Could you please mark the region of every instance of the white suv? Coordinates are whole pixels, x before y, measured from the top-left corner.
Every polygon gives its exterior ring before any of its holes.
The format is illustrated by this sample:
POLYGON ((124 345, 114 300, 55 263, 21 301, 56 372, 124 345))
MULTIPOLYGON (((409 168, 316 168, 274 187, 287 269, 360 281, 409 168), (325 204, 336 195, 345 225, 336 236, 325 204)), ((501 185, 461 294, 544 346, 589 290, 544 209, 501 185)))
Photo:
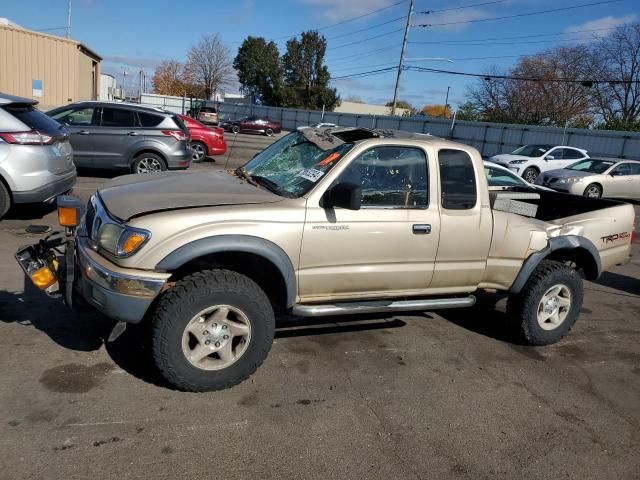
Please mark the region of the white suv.
POLYGON ((573 147, 533 144, 520 147, 509 154, 501 154, 490 157, 489 161, 506 167, 523 177, 528 183, 534 183, 539 174, 545 171, 564 168, 569 165, 583 159, 589 158, 587 151, 573 147))

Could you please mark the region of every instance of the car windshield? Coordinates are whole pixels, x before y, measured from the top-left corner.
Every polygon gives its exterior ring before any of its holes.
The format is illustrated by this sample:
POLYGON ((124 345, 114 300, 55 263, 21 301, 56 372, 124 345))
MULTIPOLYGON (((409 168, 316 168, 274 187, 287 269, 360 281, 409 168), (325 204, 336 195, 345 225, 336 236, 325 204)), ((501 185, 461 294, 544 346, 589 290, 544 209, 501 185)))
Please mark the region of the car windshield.
POLYGON ((571 170, 580 171, 599 174, 604 172, 616 163, 615 161, 596 160, 592 159, 586 159, 575 163, 568 166, 567 169, 571 170))
POLYGON ((282 196, 296 198, 306 194, 354 145, 350 143, 345 143, 331 150, 324 150, 309 140, 300 132, 293 132, 274 143, 258 154, 241 169, 239 173, 282 196))
POLYGON ((485 166, 485 171, 487 178, 489 187, 501 187, 522 186, 520 187, 528 186, 520 177, 508 171, 498 168, 490 166, 485 166))
POLYGON ((529 157, 538 157, 543 155, 553 147, 549 145, 525 145, 520 147, 512 152, 513 155, 519 155, 529 157))

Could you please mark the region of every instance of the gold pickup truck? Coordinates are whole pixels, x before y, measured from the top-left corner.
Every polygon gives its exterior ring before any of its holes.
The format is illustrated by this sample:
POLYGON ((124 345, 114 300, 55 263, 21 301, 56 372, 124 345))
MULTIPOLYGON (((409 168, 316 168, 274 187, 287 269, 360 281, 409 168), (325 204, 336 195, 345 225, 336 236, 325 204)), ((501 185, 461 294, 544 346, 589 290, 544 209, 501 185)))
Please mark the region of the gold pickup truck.
POLYGON ((95 193, 86 208, 69 197, 59 199, 59 220, 67 229, 65 254, 57 255, 50 240, 21 249, 15 257, 35 284, 50 294, 64 297, 69 305, 80 298, 117 321, 112 338, 128 323, 150 322, 154 358, 160 372, 174 387, 194 392, 229 388, 250 376, 267 357, 274 335, 276 314, 288 313, 298 317, 342 316, 354 313, 421 311, 474 306, 476 292, 509 294, 508 311, 528 344, 545 345, 558 341, 572 328, 580 312, 583 296, 582 278, 596 279, 602 271, 627 260, 635 233, 633 206, 620 202, 519 187, 489 192, 481 157, 475 148, 426 135, 355 128, 308 128, 282 137, 236 171, 167 173, 118 177, 95 193))

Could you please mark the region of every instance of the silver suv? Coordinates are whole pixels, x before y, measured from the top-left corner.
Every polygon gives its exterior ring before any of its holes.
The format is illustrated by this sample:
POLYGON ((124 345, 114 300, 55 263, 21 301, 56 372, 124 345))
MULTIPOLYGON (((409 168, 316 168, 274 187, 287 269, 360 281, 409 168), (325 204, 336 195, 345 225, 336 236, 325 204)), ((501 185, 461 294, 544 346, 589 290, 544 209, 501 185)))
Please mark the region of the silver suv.
POLYGON ((33 107, 39 102, 33 100, 0 93, 0 219, 6 214, 12 204, 23 203, 35 203, 50 200, 61 194, 71 190, 76 180, 76 171, 73 161, 73 152, 69 140, 69 134, 62 126, 33 107))
POLYGON ((76 166, 81 167, 107 169, 127 169, 135 173, 148 173, 178 169, 185 169, 190 166, 192 154, 188 129, 177 115, 163 110, 129 103, 87 101, 70 104, 47 112, 49 116, 61 123, 70 131, 76 166))

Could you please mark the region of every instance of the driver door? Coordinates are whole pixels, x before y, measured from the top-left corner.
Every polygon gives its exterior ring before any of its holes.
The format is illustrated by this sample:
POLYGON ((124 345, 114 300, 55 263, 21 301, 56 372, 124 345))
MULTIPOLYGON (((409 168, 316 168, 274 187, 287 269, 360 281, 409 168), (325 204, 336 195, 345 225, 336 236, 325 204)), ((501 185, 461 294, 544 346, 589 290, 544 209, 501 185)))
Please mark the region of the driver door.
POLYGON ((429 187, 428 162, 426 151, 420 148, 394 145, 370 148, 357 156, 341 173, 333 185, 340 183, 353 183, 362 187, 363 198, 360 210, 321 207, 317 198, 308 200, 299 267, 299 295, 302 302, 374 297, 387 297, 422 294, 428 289, 433 274, 440 229, 438 205, 431 193, 436 194, 435 189, 429 187))
POLYGON ((92 106, 84 107, 80 106, 64 110, 53 114, 52 117, 66 127, 70 133, 70 142, 73 148, 73 154, 74 162, 77 167, 93 167, 93 155, 95 150, 92 136, 99 122, 96 118, 96 113, 98 109, 92 106))

